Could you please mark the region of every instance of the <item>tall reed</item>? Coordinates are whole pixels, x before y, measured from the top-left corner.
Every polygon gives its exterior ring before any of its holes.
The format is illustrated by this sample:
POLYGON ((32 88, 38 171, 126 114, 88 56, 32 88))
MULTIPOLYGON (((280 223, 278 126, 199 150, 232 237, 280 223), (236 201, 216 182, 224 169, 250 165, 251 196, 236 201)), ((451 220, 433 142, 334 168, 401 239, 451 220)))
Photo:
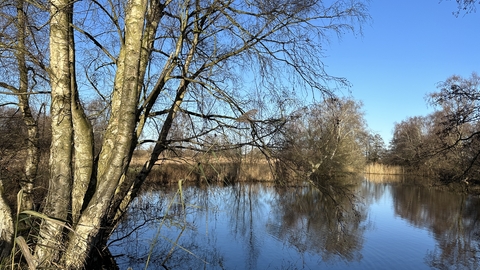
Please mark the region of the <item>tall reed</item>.
POLYGON ((149 176, 149 181, 159 183, 168 183, 175 182, 181 179, 187 182, 220 182, 265 181, 273 181, 274 177, 268 164, 260 162, 256 163, 244 162, 245 163, 227 162, 223 162, 197 163, 191 162, 175 163, 171 162, 169 163, 165 163, 153 170, 149 176))
POLYGON ((388 165, 377 163, 370 163, 365 166, 364 173, 369 174, 373 174, 394 175, 400 175, 405 173, 404 169, 402 166, 398 166, 388 165))

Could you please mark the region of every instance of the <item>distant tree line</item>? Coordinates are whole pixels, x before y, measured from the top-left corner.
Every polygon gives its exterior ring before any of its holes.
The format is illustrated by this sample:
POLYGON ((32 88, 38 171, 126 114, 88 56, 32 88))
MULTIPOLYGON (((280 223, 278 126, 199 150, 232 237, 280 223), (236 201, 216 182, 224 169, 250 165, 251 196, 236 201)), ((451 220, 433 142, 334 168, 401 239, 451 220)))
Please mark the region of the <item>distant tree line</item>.
POLYGON ((395 124, 393 138, 390 143, 390 148, 382 160, 384 163, 405 166, 410 172, 430 176, 445 182, 480 182, 480 77, 474 73, 468 78, 455 75, 438 84, 438 91, 427 95, 428 103, 436 109, 431 115, 411 117, 395 124))

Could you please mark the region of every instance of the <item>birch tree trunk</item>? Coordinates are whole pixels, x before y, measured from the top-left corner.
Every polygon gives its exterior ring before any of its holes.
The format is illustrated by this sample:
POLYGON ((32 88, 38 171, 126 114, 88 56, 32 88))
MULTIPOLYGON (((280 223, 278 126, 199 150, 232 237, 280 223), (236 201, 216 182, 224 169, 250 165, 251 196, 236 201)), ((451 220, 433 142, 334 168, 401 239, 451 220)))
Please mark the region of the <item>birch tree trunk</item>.
MULTIPOLYGON (((241 67, 246 58, 258 56, 258 63, 274 61, 283 62, 304 78, 317 78, 323 75, 317 64, 316 46, 302 34, 295 36, 296 30, 308 29, 301 25, 313 20, 357 15, 336 10, 344 5, 334 5, 334 9, 324 8, 323 1, 304 2, 289 1, 280 8, 270 6, 268 1, 238 1, 164 0, 86 1, 50 0, 50 28, 49 71, 51 90, 52 143, 50 149, 50 175, 48 192, 43 213, 48 216, 42 222, 35 253, 37 267, 50 267, 59 266, 66 269, 80 269, 84 267, 93 248, 106 242, 109 233, 132 201, 161 153, 176 143, 169 135, 177 114, 184 113, 195 119, 191 122, 194 135, 180 139, 177 143, 207 140, 210 134, 234 127, 231 122, 244 113, 242 99, 248 96, 237 95, 237 87, 227 90, 236 83, 233 72, 241 67), (94 157, 92 127, 82 107, 75 71, 75 51, 83 48, 88 53, 91 44, 100 52, 105 54, 101 60, 91 59, 93 73, 108 66, 108 71, 97 76, 109 82, 100 85, 113 89, 106 95, 110 113, 98 156, 94 157), (139 137, 144 134, 143 129, 152 123, 159 124, 158 134, 151 141, 155 145, 150 158, 136 178, 127 178, 126 173, 139 137), (99 14, 107 26, 84 23, 99 14), (74 7, 83 5, 80 9, 84 17, 73 24, 74 7), (75 48, 73 29, 86 37, 75 48), (211 109, 203 106, 204 98, 213 100, 211 109), (297 49, 307 54, 301 56, 302 63, 297 65, 300 54, 290 52, 297 49), (284 38, 285 33, 291 34, 293 38, 284 38), (80 27, 90 28, 93 34, 80 27), (217 110, 218 104, 226 108, 217 110), (161 116, 154 120, 155 114, 161 116)), ((99 92, 96 83, 91 78, 100 74, 86 74, 93 88, 99 92)), ((312 82, 312 88, 325 89, 312 82)), ((316 29, 322 32, 322 25, 316 29)))
MULTIPOLYGON (((94 138, 92 125, 87 118, 81 103, 77 86, 76 73, 75 43, 72 25, 70 27, 69 34, 69 52, 70 66, 71 82, 70 86, 72 91, 71 107, 72 113, 74 148, 74 166, 73 170, 72 203, 71 210, 72 214, 72 223, 75 227, 80 217, 81 211, 89 184, 92 177, 94 166, 94 138)), ((73 6, 72 6, 69 20, 71 24, 73 24, 73 6)))
POLYGON ((22 119, 27 128, 27 134, 26 143, 27 151, 25 161, 25 174, 24 178, 21 182, 22 194, 20 210, 30 210, 34 209, 33 194, 34 181, 37 175, 39 158, 38 137, 38 129, 37 122, 33 116, 30 106, 30 99, 28 91, 28 70, 26 62, 26 55, 27 49, 25 44, 26 42, 26 25, 27 27, 26 17, 24 9, 24 0, 17 0, 17 20, 16 24, 17 32, 17 42, 16 55, 19 74, 19 88, 15 91, 18 95, 19 107, 22 114, 22 119))
POLYGON ((0 264, 3 259, 7 258, 10 254, 12 246, 13 237, 14 229, 11 211, 9 207, 6 203, 3 196, 4 191, 2 182, 0 179, 0 264))
POLYGON ((72 94, 71 87, 69 30, 70 9, 71 1, 67 0, 52 0, 50 10, 51 17, 50 22, 50 70, 51 100, 51 116, 52 142, 50 148, 50 176, 47 196, 43 213, 48 216, 61 222, 53 222, 47 219, 43 219, 35 252, 35 259, 38 267, 48 266, 57 261, 61 250, 64 237, 63 233, 70 208, 71 202, 72 172, 72 157, 73 135, 71 102, 72 94))
POLYGON ((108 211, 116 189, 121 179, 127 170, 132 153, 136 123, 136 113, 140 91, 141 81, 139 69, 142 50, 142 42, 145 14, 147 6, 147 0, 132 0, 127 3, 125 19, 125 42, 121 48, 119 65, 116 76, 115 91, 112 101, 112 108, 122 108, 118 110, 113 110, 104 138, 103 147, 99 155, 96 190, 86 208, 82 213, 74 232, 70 233, 68 245, 61 262, 69 269, 77 269, 83 266, 89 254, 93 244, 97 242, 101 226, 108 211))

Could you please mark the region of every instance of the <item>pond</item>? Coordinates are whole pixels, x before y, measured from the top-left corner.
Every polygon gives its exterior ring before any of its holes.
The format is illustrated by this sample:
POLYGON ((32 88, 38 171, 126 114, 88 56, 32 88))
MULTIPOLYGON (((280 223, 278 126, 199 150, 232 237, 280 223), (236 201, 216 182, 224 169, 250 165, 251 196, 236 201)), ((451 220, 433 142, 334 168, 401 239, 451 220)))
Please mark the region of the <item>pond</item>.
POLYGON ((185 185, 144 192, 133 204, 124 220, 111 236, 109 248, 121 269, 251 269, 480 269, 480 198, 420 185, 404 180, 389 181, 352 180, 349 184, 350 191, 341 194, 325 187, 308 185, 292 187, 277 187, 270 183, 242 183, 231 185, 185 185))

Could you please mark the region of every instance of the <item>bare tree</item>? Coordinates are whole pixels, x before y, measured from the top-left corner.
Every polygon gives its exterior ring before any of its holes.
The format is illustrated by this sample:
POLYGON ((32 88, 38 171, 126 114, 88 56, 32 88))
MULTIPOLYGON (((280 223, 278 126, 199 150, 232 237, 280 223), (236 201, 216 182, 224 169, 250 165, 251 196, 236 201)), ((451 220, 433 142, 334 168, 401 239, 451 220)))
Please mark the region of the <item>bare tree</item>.
POLYGON ((438 85, 439 91, 429 95, 429 102, 438 109, 437 116, 440 119, 436 122, 438 127, 436 134, 438 139, 437 152, 442 155, 448 155, 451 163, 456 165, 451 169, 449 181, 464 180, 470 178, 476 179, 476 174, 479 169, 480 145, 479 147, 480 135, 480 96, 479 92, 480 84, 480 78, 476 73, 472 73, 471 77, 465 78, 455 75, 450 77, 445 81, 438 85))
POLYGON ((35 26, 38 21, 33 21, 39 9, 22 0, 17 0, 9 3, 2 3, 2 15, 0 21, 0 26, 2 29, 2 35, 0 39, 0 50, 2 53, 1 61, 3 65, 0 70, 3 75, 0 84, 0 92, 5 95, 11 95, 8 100, 16 104, 22 116, 21 120, 25 126, 27 131, 24 140, 26 150, 22 153, 24 161, 24 174, 20 180, 21 189, 22 193, 20 205, 20 209, 25 210, 32 210, 34 206, 33 197, 33 192, 34 182, 37 176, 40 152, 39 151, 39 135, 37 122, 38 114, 41 110, 41 107, 33 108, 32 95, 36 94, 45 77, 43 58, 39 56, 40 47, 35 45, 34 41, 36 34, 35 26), (30 12, 30 18, 26 15, 30 12))
POLYGON ((322 44, 331 34, 336 35, 353 30, 367 18, 365 4, 360 1, 339 0, 327 3, 323 1, 278 1, 273 4, 269 1, 179 0, 79 1, 53 0, 48 3, 49 16, 48 25, 50 31, 49 40, 48 72, 51 94, 52 143, 50 149, 50 180, 43 213, 49 217, 43 219, 34 256, 38 268, 59 265, 70 270, 83 267, 94 246, 102 246, 145 180, 160 155, 180 141, 199 151, 213 134, 220 133, 229 136, 243 129, 248 129, 251 135, 250 144, 265 148, 275 129, 270 123, 277 123, 283 113, 278 109, 269 111, 260 106, 251 107, 251 100, 283 100, 295 97, 297 89, 325 94, 333 94, 325 82, 332 80, 345 84, 344 79, 327 75, 322 63, 322 44), (82 101, 88 94, 96 94, 109 105, 108 123, 105 130, 98 155, 94 154, 93 128, 84 111, 82 101), (153 145, 149 159, 135 177, 126 177, 134 148, 142 141, 153 145), (179 138, 170 136, 176 119, 179 115, 188 118, 191 131, 179 138), (294 89, 282 95, 284 87, 294 89), (254 110, 258 110, 254 120, 250 114, 254 110))
POLYGON ((398 165, 407 166, 413 166, 417 167, 425 156, 424 150, 426 137, 428 132, 428 122, 426 117, 410 117, 408 119, 395 124, 393 137, 390 143, 390 161, 398 165))
POLYGON ((38 33, 45 31, 36 27, 40 24, 39 14, 42 10, 22 0, 8 1, 3 1, 0 6, 2 13, 0 17, 0 26, 2 34, 0 38, 1 65, 0 72, 2 76, 0 83, 0 93, 5 101, 2 105, 2 117, 10 117, 2 119, 2 124, 12 121, 11 125, 1 126, 9 130, 2 129, 2 135, 11 137, 6 141, 12 142, 11 138, 21 138, 14 140, 19 144, 13 144, 8 147, 16 147, 9 150, 2 147, 2 164, 8 156, 15 158, 8 161, 7 168, 2 167, 1 182, 5 181, 8 190, 0 189, 0 194, 2 202, 2 209, 0 213, 2 224, 0 231, 2 238, 1 252, 2 257, 8 253, 8 238, 12 236, 13 230, 12 218, 7 202, 3 200, 4 191, 11 198, 13 191, 18 190, 14 185, 18 179, 21 189, 18 210, 34 210, 34 185, 39 169, 40 145, 38 124, 40 115, 44 107, 36 102, 33 96, 41 92, 46 93, 45 89, 41 89, 46 82, 43 46, 38 44, 43 41, 38 33), (22 173, 12 174, 12 171, 22 168, 22 173), (5 109, 15 112, 9 115, 5 113, 5 109))
POLYGON ((476 8, 475 4, 480 2, 479 2, 475 0, 456 0, 458 7, 458 11, 453 13, 457 15, 457 16, 462 12, 468 13, 477 11, 476 10, 476 8))
POLYGON ((294 169, 303 172, 319 174, 330 174, 350 172, 361 169, 364 164, 363 151, 363 139, 366 133, 366 128, 360 103, 348 98, 330 98, 321 103, 315 104, 310 107, 306 107, 293 113, 279 137, 277 156, 280 159, 294 165, 294 169))
POLYGON ((394 137, 391 142, 388 157, 389 162, 399 165, 410 167, 414 173, 421 174, 433 175, 443 182, 458 182, 479 181, 477 176, 480 169, 480 102, 480 97, 479 93, 480 77, 474 72, 469 79, 454 75, 438 85, 439 91, 428 95, 428 101, 437 111, 425 117, 411 117, 395 125, 394 137))
POLYGON ((371 163, 381 162, 385 156, 386 152, 386 147, 382 137, 378 134, 366 134, 365 141, 365 155, 367 162, 373 162, 371 163))

